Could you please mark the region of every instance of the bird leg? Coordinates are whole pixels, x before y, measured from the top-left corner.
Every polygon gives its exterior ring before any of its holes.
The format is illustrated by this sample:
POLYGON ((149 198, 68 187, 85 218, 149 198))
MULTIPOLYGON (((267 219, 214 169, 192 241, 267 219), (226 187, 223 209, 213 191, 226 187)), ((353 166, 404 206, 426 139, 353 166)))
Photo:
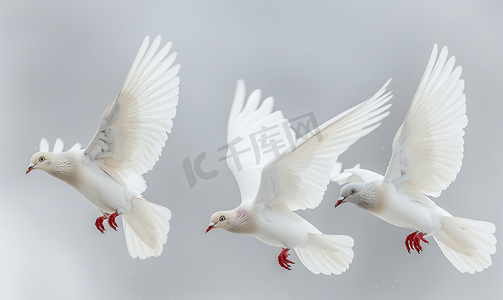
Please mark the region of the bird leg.
POLYGON ((119 215, 117 212, 115 212, 111 214, 108 218, 108 222, 111 228, 115 230, 116 231, 117 231, 118 226, 115 220, 119 215))
POLYGON ((291 250, 287 248, 283 248, 283 249, 279 255, 278 257, 278 261, 281 267, 282 267, 288 270, 292 270, 291 269, 289 264, 295 264, 295 262, 289 260, 288 257, 289 256, 288 251, 291 250))
POLYGON ((108 223, 112 229, 116 230, 117 231, 118 226, 115 220, 117 216, 119 216, 120 215, 116 212, 112 213, 114 214, 108 215, 108 213, 104 213, 104 215, 97 218, 95 222, 95 225, 98 230, 102 233, 104 234, 105 229, 103 224, 106 219, 108 219, 108 223))
POLYGON ((424 243, 429 244, 429 242, 425 239, 424 238, 424 233, 418 232, 417 231, 408 235, 405 240, 405 245, 407 249, 407 250, 410 254, 410 250, 416 250, 418 254, 422 251, 421 241, 426 242, 424 243))
POLYGON ((106 218, 107 220, 107 217, 103 216, 101 216, 96 219, 95 224, 96 228, 102 233, 104 234, 105 229, 103 223, 106 218))

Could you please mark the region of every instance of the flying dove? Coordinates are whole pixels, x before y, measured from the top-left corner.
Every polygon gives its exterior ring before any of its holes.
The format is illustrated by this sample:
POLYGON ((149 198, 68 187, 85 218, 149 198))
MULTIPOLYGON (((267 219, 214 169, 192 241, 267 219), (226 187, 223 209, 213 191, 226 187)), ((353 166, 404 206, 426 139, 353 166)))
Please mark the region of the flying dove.
POLYGON ((239 185, 242 202, 237 208, 227 211, 220 211, 213 214, 206 232, 218 227, 230 232, 252 235, 267 244, 281 248, 278 260, 281 267, 290 270, 293 263, 288 257, 288 252, 293 249, 304 265, 315 274, 340 274, 348 269, 353 257, 353 238, 342 235, 326 235, 293 211, 300 209, 313 208, 317 207, 322 199, 336 164, 337 158, 361 137, 371 132, 380 125, 379 121, 388 115, 386 102, 391 98, 390 92, 384 94, 388 82, 371 98, 333 118, 296 141, 295 137, 281 111, 272 112, 274 102, 272 96, 260 103, 261 94, 259 89, 251 93, 245 105, 245 87, 243 81, 238 81, 235 95, 228 122, 228 139, 227 163, 239 185), (284 145, 280 153, 275 153, 273 145, 284 145))
POLYGON ((452 56, 447 61, 447 47, 443 48, 437 60, 437 45, 435 45, 425 72, 410 106, 404 122, 397 131, 393 143, 393 153, 387 170, 384 176, 364 169, 349 169, 344 171, 353 175, 347 180, 352 182, 342 187, 336 207, 343 203, 353 203, 391 224, 413 230, 406 238, 405 243, 407 251, 416 250, 419 254, 422 249, 421 242, 428 243, 425 236, 433 236, 445 256, 461 272, 475 273, 481 271, 492 264, 490 255, 495 253, 496 249, 495 227, 493 223, 455 217, 435 204, 427 195, 437 197, 456 177, 461 168, 463 155, 463 129, 467 124, 464 88, 464 81, 460 80, 461 66, 454 68, 455 60, 452 56))
POLYGON ((160 45, 160 36, 156 37, 150 48, 148 35, 144 40, 116 100, 105 110, 101 118, 98 130, 86 149, 80 151, 80 144, 63 153, 63 143, 59 138, 56 142, 53 152, 49 152, 48 140, 42 139, 39 151, 33 155, 26 173, 35 170, 42 170, 72 186, 88 201, 100 211, 102 215, 96 219, 95 227, 104 234, 104 221, 108 219, 109 227, 117 229, 116 217, 122 216, 126 242, 129 253, 133 258, 138 257, 142 259, 160 255, 167 240, 171 213, 169 209, 144 199, 141 194, 147 187, 142 175, 152 169, 159 157, 173 125, 172 119, 175 117, 179 91, 179 64, 171 67, 176 57, 176 53, 168 55, 171 45, 171 41, 157 52, 160 45))

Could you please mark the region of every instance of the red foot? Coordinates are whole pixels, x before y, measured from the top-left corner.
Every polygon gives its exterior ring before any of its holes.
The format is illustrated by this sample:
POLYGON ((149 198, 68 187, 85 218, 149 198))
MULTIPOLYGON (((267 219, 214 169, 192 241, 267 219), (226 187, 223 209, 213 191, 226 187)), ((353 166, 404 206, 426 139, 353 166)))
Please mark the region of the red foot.
POLYGON ((288 258, 289 255, 288 252, 290 249, 287 248, 282 250, 278 257, 278 261, 281 267, 282 267, 288 270, 291 270, 290 265, 291 264, 295 264, 295 262, 290 261, 288 258))
POLYGON ((115 212, 108 217, 108 222, 111 228, 115 230, 116 232, 118 227, 118 226, 115 220, 119 215, 117 212, 115 212))
POLYGON ((102 233, 104 234, 105 229, 103 223, 105 219, 107 219, 106 217, 102 216, 101 216, 96 219, 95 224, 96 228, 102 233))
POLYGON ((408 252, 410 253, 410 250, 416 250, 419 254, 421 250, 422 252, 422 247, 420 243, 422 241, 426 243, 426 244, 430 244, 429 243, 425 238, 424 240, 424 233, 418 232, 413 232, 406 237, 405 242, 406 247, 408 252))

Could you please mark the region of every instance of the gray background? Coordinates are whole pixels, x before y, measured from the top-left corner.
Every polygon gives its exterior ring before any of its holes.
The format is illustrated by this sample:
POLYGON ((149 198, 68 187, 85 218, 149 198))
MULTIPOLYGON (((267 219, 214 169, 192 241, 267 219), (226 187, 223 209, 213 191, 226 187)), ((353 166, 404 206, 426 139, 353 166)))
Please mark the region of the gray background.
POLYGON ((502 249, 492 256, 494 266, 476 275, 461 274, 447 261, 432 238, 422 254, 408 254, 403 244, 409 230, 395 227, 349 204, 333 209, 340 187, 331 183, 319 208, 299 213, 325 233, 351 235, 355 241, 355 258, 349 270, 339 276, 312 275, 293 254, 292 259, 297 262, 292 271, 281 269, 276 260, 279 250, 248 236, 219 231, 203 233, 213 212, 236 207, 240 202, 237 185, 217 149, 226 143, 226 124, 236 80, 245 79, 249 91, 261 87, 264 96, 275 96, 276 107, 290 119, 313 111, 319 124, 372 95, 390 77, 393 94, 391 114, 380 128, 354 145, 340 159, 346 167, 360 162, 364 167, 384 174, 391 154, 391 141, 403 118, 428 60, 433 44, 446 45, 463 68, 469 123, 466 129, 464 164, 456 180, 436 202, 453 215, 494 222, 497 227, 497 238, 502 241, 502 131, 503 5, 495 1, 307 1, 149 1, 2 1, 0 8, 0 156, 3 162, 0 174, 0 299, 302 299, 476 299, 496 299, 503 294, 502 249), (144 194, 145 198, 171 208, 173 215, 169 237, 161 258, 142 260, 129 258, 122 230, 100 234, 93 225, 98 212, 67 184, 39 171, 24 175, 31 156, 38 149, 39 138, 48 137, 52 148, 55 138, 62 137, 67 149, 77 141, 86 146, 94 134, 102 111, 114 100, 144 36, 161 34, 164 42, 172 40, 182 66, 180 100, 173 130, 158 164, 145 176, 149 187, 144 194), (199 180, 194 188, 190 189, 181 165, 184 158, 193 159, 203 151, 208 154, 202 168, 220 171, 213 180, 199 180))

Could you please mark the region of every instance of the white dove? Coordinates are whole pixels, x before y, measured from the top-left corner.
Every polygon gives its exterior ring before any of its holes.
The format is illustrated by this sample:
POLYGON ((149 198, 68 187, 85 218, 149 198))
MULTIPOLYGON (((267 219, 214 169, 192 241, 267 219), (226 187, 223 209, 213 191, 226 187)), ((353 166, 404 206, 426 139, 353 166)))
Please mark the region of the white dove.
POLYGON ((336 207, 343 203, 353 203, 382 219, 394 225, 414 230, 405 240, 406 250, 415 249, 418 253, 422 250, 421 241, 428 243, 424 236, 433 236, 443 253, 460 272, 472 273, 481 271, 492 264, 490 254, 494 254, 496 250, 495 226, 491 223, 454 217, 429 199, 426 195, 437 197, 454 180, 462 165, 464 128, 467 124, 464 88, 464 81, 459 79, 462 67, 453 68, 455 63, 454 56, 447 60, 447 47, 443 48, 436 63, 437 49, 435 45, 425 72, 421 80, 404 122, 398 130, 393 141, 393 153, 385 176, 367 170, 359 169, 344 170, 353 174, 352 178, 353 182, 342 187, 336 207))
POLYGON ((299 209, 316 208, 321 201, 328 184, 338 156, 361 137, 371 132, 379 126, 379 121, 388 115, 387 109, 391 105, 383 105, 391 98, 390 93, 384 94, 387 83, 371 98, 330 120, 295 142, 295 137, 281 111, 272 112, 273 98, 269 97, 260 105, 260 90, 253 91, 245 104, 245 87, 243 81, 238 81, 235 95, 228 122, 228 149, 227 163, 238 183, 242 200, 241 205, 232 210, 216 212, 212 216, 206 232, 214 228, 220 228, 231 232, 252 235, 267 244, 282 248, 278 258, 279 265, 290 270, 289 250, 294 249, 300 259, 309 270, 316 274, 340 274, 348 269, 353 257, 353 240, 350 236, 336 235, 324 235, 317 228, 292 211, 299 209), (283 145, 282 153, 273 153, 283 145))
POLYGON ((176 57, 176 52, 167 56, 172 42, 167 43, 159 52, 160 36, 156 37, 150 48, 148 35, 144 40, 116 100, 105 110, 101 118, 99 127, 94 137, 85 150, 80 150, 80 145, 62 153, 63 143, 58 138, 53 152, 48 152, 48 142, 43 138, 40 144, 40 152, 34 153, 26 173, 35 170, 42 170, 74 187, 79 193, 103 214, 95 220, 97 229, 103 233, 104 229, 103 221, 108 218, 109 225, 116 230, 117 225, 115 220, 117 216, 122 215, 128 251, 133 258, 138 257, 142 259, 147 257, 160 255, 167 240, 171 213, 169 209, 146 200, 141 195, 147 186, 141 175, 152 169, 159 157, 167 139, 167 132, 171 131, 178 101, 179 88, 178 65, 171 67, 176 57))

